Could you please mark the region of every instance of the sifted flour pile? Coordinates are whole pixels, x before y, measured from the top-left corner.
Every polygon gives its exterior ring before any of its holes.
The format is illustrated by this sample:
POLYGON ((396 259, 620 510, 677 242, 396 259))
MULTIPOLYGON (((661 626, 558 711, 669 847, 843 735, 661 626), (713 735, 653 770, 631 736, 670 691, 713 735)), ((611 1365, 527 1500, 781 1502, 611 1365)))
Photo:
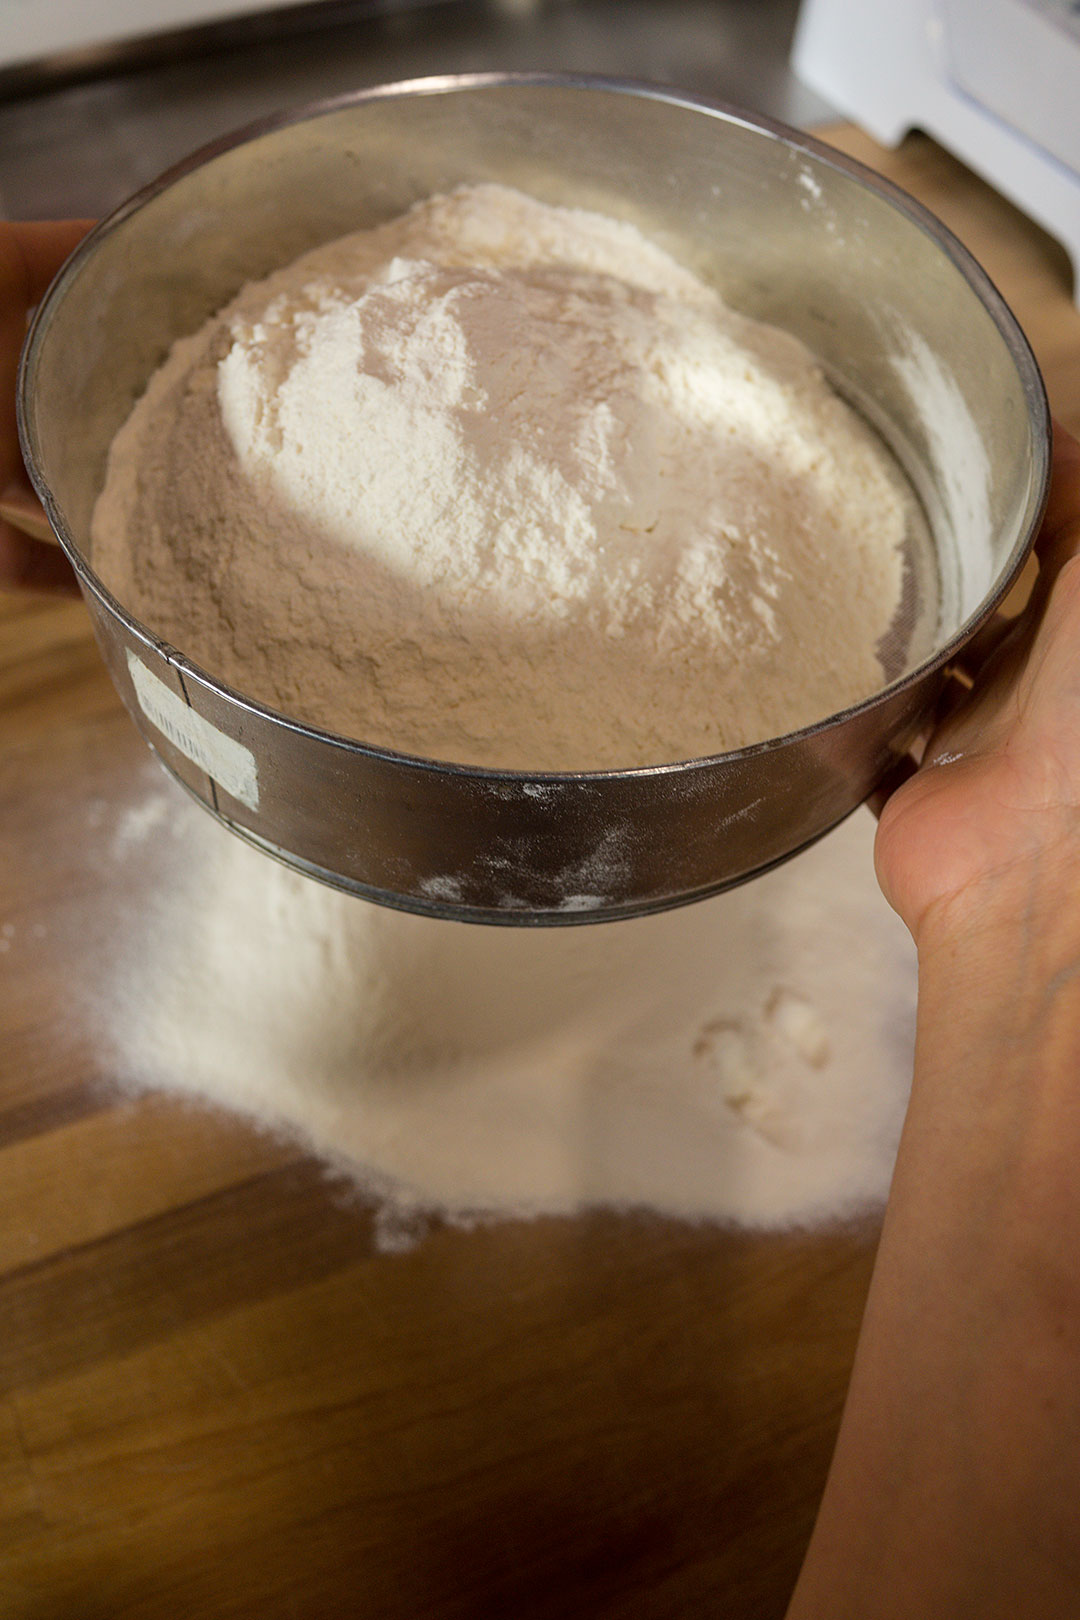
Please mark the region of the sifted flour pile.
POLYGON ((550 207, 501 186, 478 185, 420 203, 402 218, 319 248, 243 292, 197 334, 179 341, 116 438, 93 522, 92 560, 116 597, 167 640, 248 695, 305 720, 369 742, 463 763, 552 770, 643 765, 715 752, 788 732, 872 693, 884 680, 876 651, 901 597, 901 547, 915 506, 881 444, 829 387, 812 357, 793 337, 733 314, 712 290, 630 226, 584 211, 550 207))
POLYGON ((115 862, 150 862, 150 900, 125 922, 123 953, 110 959, 114 983, 96 998, 107 1009, 113 1071, 129 1083, 161 1086, 219 1104, 298 1140, 349 1174, 382 1203, 381 1232, 391 1246, 417 1211, 498 1215, 566 1214, 597 1203, 769 1227, 847 1215, 885 1197, 911 1074, 916 957, 908 934, 876 889, 872 865, 873 819, 863 811, 798 859, 740 889, 701 904, 654 917, 570 930, 505 930, 467 926, 378 908, 307 880, 253 851, 162 782, 120 822, 112 842, 115 862))

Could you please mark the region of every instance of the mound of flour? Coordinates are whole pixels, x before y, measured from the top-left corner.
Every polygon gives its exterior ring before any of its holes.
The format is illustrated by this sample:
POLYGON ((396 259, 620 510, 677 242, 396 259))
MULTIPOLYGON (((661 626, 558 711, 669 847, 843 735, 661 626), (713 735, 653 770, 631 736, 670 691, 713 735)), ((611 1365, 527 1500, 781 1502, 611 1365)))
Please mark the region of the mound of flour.
POLYGON ((246 846, 164 783, 131 808, 114 832, 112 860, 149 863, 155 877, 110 959, 111 986, 95 993, 106 1010, 112 1072, 130 1085, 153 1085, 219 1105, 296 1140, 353 1178, 382 1205, 381 1231, 391 1244, 419 1210, 462 1216, 525 1216, 605 1205, 768 1227, 846 1216, 885 1198, 911 1077, 916 961, 910 938, 875 886, 872 863, 873 821, 863 811, 797 860, 727 895, 659 916, 571 930, 488 929, 384 910, 307 880, 246 846))
POLYGON ((883 684, 877 649, 900 599, 902 543, 913 505, 882 445, 827 385, 811 355, 793 337, 733 314, 712 290, 628 225, 589 212, 547 206, 504 187, 482 184, 423 202, 395 221, 323 246, 243 292, 199 332, 178 342, 115 440, 92 528, 93 564, 117 597, 157 633, 246 694, 305 720, 366 741, 457 762, 535 769, 626 767, 706 754, 781 734, 847 706, 883 684))

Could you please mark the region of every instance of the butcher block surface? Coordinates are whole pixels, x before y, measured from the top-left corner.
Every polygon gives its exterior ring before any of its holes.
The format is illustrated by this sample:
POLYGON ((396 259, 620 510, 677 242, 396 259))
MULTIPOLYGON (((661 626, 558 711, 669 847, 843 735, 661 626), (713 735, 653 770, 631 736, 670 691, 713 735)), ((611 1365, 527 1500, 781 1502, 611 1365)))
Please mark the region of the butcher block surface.
MULTIPOLYGON (((103 1037, 111 1011, 92 992, 153 869, 116 857, 115 828, 155 769, 105 676, 81 602, 0 597, 0 1613, 11 1620, 163 1620, 360 1616, 368 1620, 474 1620, 494 1616, 653 1620, 711 1613, 733 1620, 781 1617, 812 1525, 843 1400, 876 1245, 877 1220, 826 1231, 760 1235, 609 1212, 464 1230, 436 1224, 415 1247, 387 1253, 376 1245, 375 1213, 314 1160, 240 1123, 168 1097, 118 1092, 103 1037)), ((1080 432, 1080 327, 1064 253, 978 179, 921 136, 891 154, 845 126, 828 137, 914 193, 952 227, 988 269, 1030 336, 1060 420, 1080 432)))

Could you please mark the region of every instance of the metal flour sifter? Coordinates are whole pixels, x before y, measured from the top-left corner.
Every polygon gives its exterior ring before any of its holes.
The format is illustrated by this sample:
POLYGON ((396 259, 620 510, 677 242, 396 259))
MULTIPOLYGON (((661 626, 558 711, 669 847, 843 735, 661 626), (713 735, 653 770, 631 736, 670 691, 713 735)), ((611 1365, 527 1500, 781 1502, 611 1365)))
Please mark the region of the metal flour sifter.
POLYGON ((130 200, 94 230, 68 262, 40 306, 22 358, 19 419, 27 465, 57 536, 75 567, 110 674, 139 728, 174 776, 231 829, 303 872, 381 903, 468 920, 524 924, 578 923, 631 916, 696 900, 760 873, 822 836, 867 796, 920 730, 954 656, 1005 595, 1029 552, 1046 497, 1049 418, 1039 371, 1015 320, 973 259, 929 213, 884 181, 805 136, 731 109, 640 84, 549 75, 433 79, 380 88, 270 119, 201 151, 130 200), (870 699, 805 730, 717 757, 631 770, 563 773, 486 770, 415 758, 322 732, 243 697, 136 621, 97 580, 88 548, 90 518, 112 437, 175 338, 196 328, 240 287, 320 242, 397 215, 421 197, 473 180, 498 180, 551 202, 582 205, 631 221, 718 288, 732 307, 791 330, 820 358, 834 385, 882 434, 922 500, 927 524, 908 536, 903 600, 882 652, 889 684, 870 699))

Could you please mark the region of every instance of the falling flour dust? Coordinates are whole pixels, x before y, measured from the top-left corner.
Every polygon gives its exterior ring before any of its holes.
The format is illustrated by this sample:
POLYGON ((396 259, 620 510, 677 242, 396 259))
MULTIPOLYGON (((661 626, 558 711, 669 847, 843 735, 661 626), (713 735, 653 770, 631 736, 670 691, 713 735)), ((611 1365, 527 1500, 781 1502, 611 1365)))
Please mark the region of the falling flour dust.
POLYGON ((167 641, 246 694, 298 718, 367 742, 463 763, 550 771, 644 765, 710 754, 786 733, 841 710, 884 684, 878 649, 900 604, 903 544, 917 518, 914 499, 879 440, 829 386, 812 354, 791 335, 736 314, 701 280, 629 225, 583 210, 548 206, 505 187, 481 184, 421 202, 399 219, 318 248, 241 293, 197 333, 178 342, 115 439, 92 525, 93 564, 120 601, 167 641))
POLYGON ((820 844, 772 874, 711 901, 650 918, 568 930, 506 930, 465 925, 385 910, 306 880, 254 851, 163 783, 120 822, 113 838, 114 860, 151 859, 156 893, 129 923, 126 945, 105 995, 115 1068, 129 1084, 165 1087, 218 1105, 299 1142, 357 1180, 394 1216, 434 1210, 454 1216, 568 1214, 596 1204, 768 1227, 850 1215, 882 1199, 887 1189, 910 1078, 915 984, 914 949, 873 882, 871 817, 862 811, 820 844))

